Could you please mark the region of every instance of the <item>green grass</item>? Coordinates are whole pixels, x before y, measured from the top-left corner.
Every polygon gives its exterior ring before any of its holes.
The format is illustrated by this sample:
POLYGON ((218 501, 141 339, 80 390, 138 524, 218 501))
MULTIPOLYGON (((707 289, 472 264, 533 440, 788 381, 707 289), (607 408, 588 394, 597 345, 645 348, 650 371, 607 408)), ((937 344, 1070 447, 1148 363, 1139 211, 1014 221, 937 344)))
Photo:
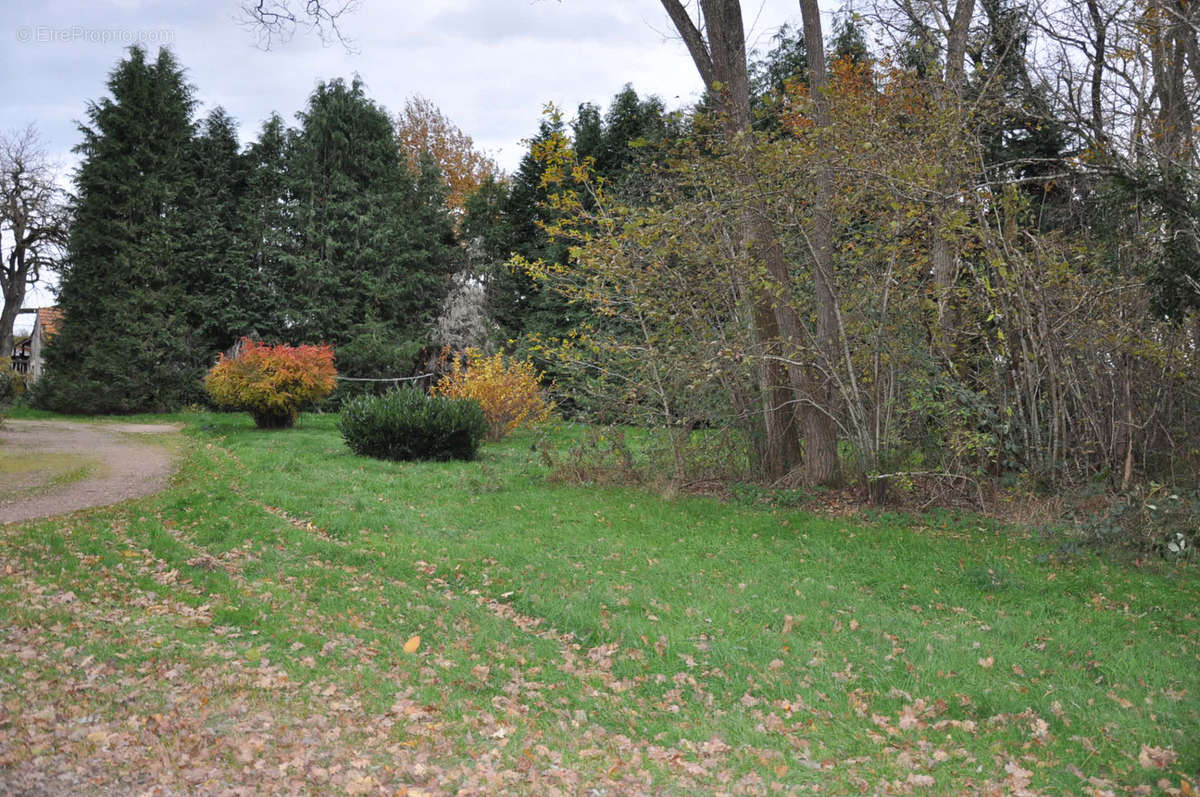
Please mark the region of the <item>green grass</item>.
POLYGON ((293 431, 259 432, 244 415, 173 415, 188 424, 189 454, 173 489, 155 498, 57 521, 1 527, 0 600, 8 636, 0 650, 0 734, 0 776, 49 762, 103 765, 111 779, 148 771, 167 785, 244 782, 269 791, 296 777, 316 791, 374 787, 545 793, 596 785, 612 793, 798 790, 963 792, 1028 788, 1049 794, 1181 784, 1200 768, 1200 642, 1196 614, 1200 577, 1194 564, 1119 565, 1091 553, 1060 560, 1053 545, 1021 531, 958 516, 835 518, 748 502, 663 497, 631 489, 551 485, 529 435, 485 447, 480 462, 398 464, 354 457, 338 438, 334 416, 305 416, 293 431), (168 755, 136 753, 144 718, 158 715, 168 755), (108 738, 103 747, 60 725, 82 716, 108 738), (43 706, 55 707, 54 727, 30 718, 43 706), (415 655, 402 649, 415 634, 422 639, 415 655))

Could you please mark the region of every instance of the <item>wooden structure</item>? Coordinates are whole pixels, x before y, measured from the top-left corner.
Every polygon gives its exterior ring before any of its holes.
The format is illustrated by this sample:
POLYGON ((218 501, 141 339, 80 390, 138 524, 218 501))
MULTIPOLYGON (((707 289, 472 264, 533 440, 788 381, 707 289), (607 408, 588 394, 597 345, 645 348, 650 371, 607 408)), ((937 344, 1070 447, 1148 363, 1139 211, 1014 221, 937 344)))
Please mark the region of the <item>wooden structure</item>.
POLYGON ((15 338, 13 350, 10 354, 13 369, 26 375, 29 381, 34 381, 42 374, 44 367, 43 353, 45 344, 58 330, 62 320, 62 312, 57 306, 30 310, 22 310, 21 313, 34 313, 35 319, 30 336, 15 338))

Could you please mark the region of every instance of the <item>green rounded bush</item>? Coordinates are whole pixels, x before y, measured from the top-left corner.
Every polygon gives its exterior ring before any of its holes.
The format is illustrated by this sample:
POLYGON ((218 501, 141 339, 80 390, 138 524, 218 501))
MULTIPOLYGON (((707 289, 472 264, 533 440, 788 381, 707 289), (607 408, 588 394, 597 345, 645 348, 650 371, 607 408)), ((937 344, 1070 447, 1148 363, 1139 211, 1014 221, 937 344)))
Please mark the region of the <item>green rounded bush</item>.
POLYGON ((482 409, 476 401, 432 396, 413 388, 398 388, 379 396, 360 396, 350 399, 343 404, 339 421, 340 431, 348 446, 357 454, 392 460, 426 460, 473 459, 487 430, 487 426, 482 409))

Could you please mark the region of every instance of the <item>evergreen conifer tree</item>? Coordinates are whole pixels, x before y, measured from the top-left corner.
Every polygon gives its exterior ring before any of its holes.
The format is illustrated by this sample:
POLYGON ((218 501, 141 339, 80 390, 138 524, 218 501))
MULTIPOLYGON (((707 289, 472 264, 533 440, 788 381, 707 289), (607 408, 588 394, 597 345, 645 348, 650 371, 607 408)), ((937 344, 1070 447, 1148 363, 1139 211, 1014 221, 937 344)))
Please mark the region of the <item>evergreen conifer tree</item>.
POLYGON ((203 120, 199 134, 192 142, 186 211, 175 216, 175 232, 183 248, 179 278, 188 315, 189 347, 196 365, 206 368, 211 366, 217 353, 226 350, 241 336, 256 329, 259 314, 256 300, 261 288, 253 269, 246 210, 249 172, 247 160, 240 152, 235 121, 222 109, 218 107, 203 120))
POLYGON ((515 254, 531 261, 566 263, 567 246, 551 241, 541 225, 548 220, 547 193, 541 182, 546 167, 534 153, 553 136, 564 134, 565 128, 559 119, 543 119, 504 196, 498 196, 500 183, 485 183, 468 207, 463 230, 481 243, 488 266, 485 278, 488 313, 506 339, 516 339, 525 334, 563 335, 572 327, 572 315, 562 297, 543 289, 527 274, 510 268, 507 261, 515 254))
POLYGON ((447 211, 441 177, 432 161, 423 163, 420 174, 413 174, 398 155, 389 115, 366 96, 360 81, 321 83, 311 95, 290 153, 289 168, 298 249, 296 261, 288 276, 285 336, 299 341, 345 343, 353 337, 352 330, 363 323, 379 322, 394 330, 399 339, 423 337, 439 311, 458 258, 451 217, 447 211))
POLYGON ((246 194, 243 206, 249 277, 255 289, 246 306, 246 324, 241 331, 245 334, 266 339, 283 340, 288 326, 289 285, 295 284, 295 268, 298 261, 296 234, 293 218, 295 201, 290 184, 289 160, 294 134, 277 114, 272 114, 263 124, 258 137, 246 150, 247 174, 246 194))
POLYGON ((196 367, 190 347, 187 311, 180 274, 182 263, 177 228, 191 177, 188 160, 193 132, 193 93, 172 53, 163 48, 152 62, 143 49, 134 46, 111 74, 108 83, 109 96, 89 106, 88 124, 80 127, 85 139, 77 149, 83 159, 76 175, 73 224, 69 241, 69 262, 61 271, 59 304, 65 315, 61 330, 51 339, 46 352, 47 371, 36 387, 36 400, 41 406, 65 412, 95 413, 161 410, 199 399, 202 369, 196 367))

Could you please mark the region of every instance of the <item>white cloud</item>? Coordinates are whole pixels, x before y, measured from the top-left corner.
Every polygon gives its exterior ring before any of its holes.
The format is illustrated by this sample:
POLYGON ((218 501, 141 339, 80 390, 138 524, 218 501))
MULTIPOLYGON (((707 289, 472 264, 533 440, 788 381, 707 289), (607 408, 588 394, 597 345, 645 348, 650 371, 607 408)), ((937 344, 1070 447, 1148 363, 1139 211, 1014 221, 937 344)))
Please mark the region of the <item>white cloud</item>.
MULTIPOLYGON (((121 1, 49 0, 9 12, 0 33, 0 124, 9 128, 36 122, 56 156, 73 163, 69 151, 80 139, 75 122, 86 118, 87 102, 105 95, 107 77, 130 41, 168 42, 196 88, 200 114, 220 104, 240 122, 243 141, 253 138, 263 120, 274 110, 291 123, 318 80, 361 74, 373 99, 395 112, 414 93, 428 97, 482 146, 497 154, 505 168, 514 169, 524 151, 520 141, 535 132, 542 107, 551 100, 569 114, 583 101, 604 105, 627 82, 642 94, 660 94, 670 107, 693 101, 701 88, 694 69, 657 0, 444 0, 437 2, 363 0, 356 11, 342 20, 342 29, 355 43, 354 53, 303 33, 265 53, 254 46, 254 35, 238 25, 236 0, 121 1), (19 41, 23 31, 68 31, 44 41, 19 41)), ((744 11, 753 46, 762 44, 779 25, 798 16, 796 0, 746 0, 744 11)))
MULTIPOLYGON (((170 45, 196 91, 198 116, 220 104, 239 122, 243 144, 254 138, 261 124, 274 110, 291 124, 318 81, 361 74, 371 97, 395 113, 412 94, 426 96, 511 172, 524 154, 522 140, 535 133, 544 104, 554 101, 569 117, 581 102, 605 105, 628 82, 642 95, 657 94, 672 108, 696 99, 701 84, 681 42, 676 39, 658 0, 437 0, 433 2, 366 0, 340 24, 355 46, 354 52, 303 33, 267 53, 255 47, 255 36, 237 24, 239 3, 234 0, 45 0, 8 9, 0 28, 0 128, 38 126, 50 152, 63 166, 64 183, 77 160, 70 150, 82 140, 76 123, 86 120, 87 104, 105 95, 108 76, 130 43, 141 42, 153 51, 161 42, 170 45)), ((783 22, 798 19, 796 0, 743 0, 750 49, 767 45, 770 36, 783 22)), ((29 298, 31 305, 51 304, 53 295, 45 287, 29 298)))

